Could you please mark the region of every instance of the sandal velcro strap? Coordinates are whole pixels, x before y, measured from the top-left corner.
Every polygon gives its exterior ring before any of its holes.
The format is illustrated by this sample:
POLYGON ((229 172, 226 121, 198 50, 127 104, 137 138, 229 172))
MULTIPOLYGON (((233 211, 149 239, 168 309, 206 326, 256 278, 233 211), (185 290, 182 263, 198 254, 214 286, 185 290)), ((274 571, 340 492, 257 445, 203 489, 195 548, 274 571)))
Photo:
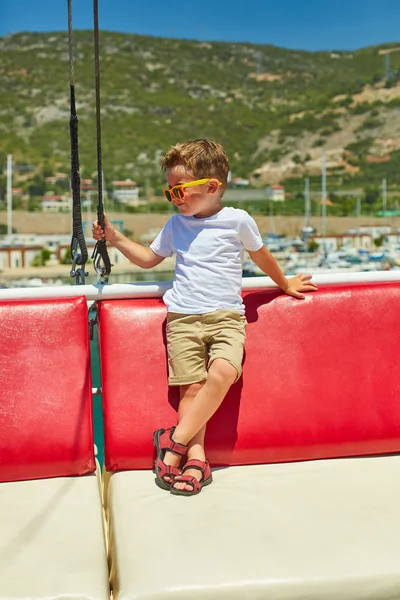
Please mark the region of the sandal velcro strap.
POLYGON ((193 492, 197 493, 201 488, 202 487, 200 482, 193 476, 186 475, 182 475, 180 476, 175 478, 173 484, 171 485, 175 486, 176 483, 184 483, 193 486, 193 492))
POLYGON ((181 470, 177 467, 169 465, 164 462, 165 454, 168 450, 181 457, 186 454, 188 447, 173 440, 172 437, 175 427, 166 430, 162 429, 156 430, 153 434, 153 442, 157 453, 155 464, 156 484, 164 490, 169 490, 174 479, 174 477, 181 474, 181 470), (164 478, 168 476, 169 478, 169 482, 164 478))
POLYGON ((164 478, 165 475, 169 475, 176 476, 181 475, 182 472, 180 468, 169 465, 166 465, 159 457, 157 460, 158 473, 160 477, 164 478))
POLYGON ((192 496, 197 494, 201 491, 203 487, 209 485, 212 481, 212 475, 210 466, 208 461, 202 461, 195 459, 187 461, 181 476, 175 477, 174 481, 171 485, 170 492, 176 495, 192 496), (201 478, 199 482, 196 476, 185 474, 190 469, 198 469, 201 473, 201 478), (176 487, 176 484, 182 482, 192 487, 192 489, 180 489, 176 487))
POLYGON ((165 430, 160 436, 160 449, 164 451, 168 450, 173 453, 178 455, 183 456, 187 453, 187 446, 173 440, 172 437, 175 427, 165 430))
POLYGON ((188 469, 198 469, 202 474, 204 478, 204 474, 207 467, 207 462, 198 460, 199 459, 192 459, 187 461, 183 469, 183 473, 184 472, 188 469))

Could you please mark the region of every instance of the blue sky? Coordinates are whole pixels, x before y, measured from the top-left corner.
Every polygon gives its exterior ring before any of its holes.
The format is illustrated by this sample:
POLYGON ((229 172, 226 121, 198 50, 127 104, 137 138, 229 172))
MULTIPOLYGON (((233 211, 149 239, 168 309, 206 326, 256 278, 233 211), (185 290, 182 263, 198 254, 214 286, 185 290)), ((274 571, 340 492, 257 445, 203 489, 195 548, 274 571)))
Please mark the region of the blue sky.
MULTIPOLYGON (((355 49, 365 46, 400 40, 400 0, 99 0, 99 23, 101 29, 167 37, 178 37, 203 40, 244 41, 311 50, 355 49)), ((67 0, 0 0, 0 36, 21 31, 58 31, 67 29, 67 0)), ((78 29, 92 29, 93 0, 73 0, 73 15, 74 27, 78 29)))

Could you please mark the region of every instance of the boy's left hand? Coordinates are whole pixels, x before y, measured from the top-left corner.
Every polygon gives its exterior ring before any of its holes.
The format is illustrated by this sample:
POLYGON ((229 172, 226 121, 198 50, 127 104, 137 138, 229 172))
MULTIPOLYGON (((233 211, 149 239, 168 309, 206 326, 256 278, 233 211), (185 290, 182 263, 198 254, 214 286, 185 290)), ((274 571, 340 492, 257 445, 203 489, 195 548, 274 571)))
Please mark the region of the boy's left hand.
POLYGON ((312 275, 299 273, 294 277, 287 279, 287 286, 285 290, 284 289, 285 293, 299 299, 304 299, 305 297, 302 292, 310 292, 315 291, 318 289, 316 285, 310 281, 312 279, 312 275))

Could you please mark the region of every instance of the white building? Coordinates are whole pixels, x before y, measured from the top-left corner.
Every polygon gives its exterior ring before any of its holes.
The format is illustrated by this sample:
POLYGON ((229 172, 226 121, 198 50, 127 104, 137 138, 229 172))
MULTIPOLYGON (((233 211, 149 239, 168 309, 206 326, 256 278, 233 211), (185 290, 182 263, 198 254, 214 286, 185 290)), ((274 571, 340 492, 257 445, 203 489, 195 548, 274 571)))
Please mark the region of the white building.
POLYGON ((0 236, 0 270, 11 268, 25 268, 30 266, 36 255, 46 248, 52 253, 48 264, 55 261, 58 265, 57 255, 59 246, 62 245, 69 247, 71 240, 71 234, 37 234, 33 233, 27 234, 14 233, 10 235, 0 236))
POLYGON ((69 244, 73 234, 50 234, 22 233, 13 233, 9 235, 0 236, 0 246, 34 246, 47 247, 50 249, 54 248, 61 244, 69 244))
POLYGON ((126 181, 112 181, 113 189, 113 195, 114 199, 124 204, 131 205, 139 205, 139 189, 137 186, 136 182, 129 179, 124 180, 126 181))
POLYGON ((284 201, 285 199, 285 190, 283 186, 279 185, 270 185, 270 186, 266 188, 267 198, 272 200, 275 201, 284 201))
POLYGON ((0 271, 9 268, 22 268, 29 267, 32 261, 35 257, 43 248, 43 246, 36 245, 32 246, 11 246, 0 244, 0 271))
POLYGON ((233 178, 230 183, 232 187, 245 187, 249 186, 250 183, 248 179, 241 178, 237 177, 239 178, 233 178))
POLYGON ((41 202, 42 212, 68 212, 72 210, 72 197, 68 196, 55 195, 50 192, 43 196, 41 202))

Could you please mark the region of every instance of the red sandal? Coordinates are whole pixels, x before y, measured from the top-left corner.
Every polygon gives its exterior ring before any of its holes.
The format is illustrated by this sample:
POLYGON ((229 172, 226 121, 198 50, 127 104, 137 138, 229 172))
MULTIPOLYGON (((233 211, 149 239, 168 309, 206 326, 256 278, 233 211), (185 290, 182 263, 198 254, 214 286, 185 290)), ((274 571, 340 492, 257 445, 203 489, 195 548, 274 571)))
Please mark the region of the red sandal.
POLYGON ((182 471, 180 468, 171 466, 164 463, 165 452, 168 451, 180 456, 184 456, 189 448, 186 445, 176 442, 172 438, 175 427, 168 429, 160 429, 154 432, 153 437, 153 442, 156 449, 157 455, 155 463, 154 471, 156 475, 156 484, 164 490, 170 490, 176 476, 182 475, 182 471), (166 476, 170 477, 169 481, 164 480, 166 476))
POLYGON ((182 475, 176 476, 173 481, 170 487, 170 493, 175 495, 192 496, 200 493, 203 487, 209 485, 213 480, 210 466, 208 461, 202 461, 195 459, 187 461, 182 471, 182 475), (184 472, 189 469, 198 469, 203 474, 199 482, 196 477, 188 475, 184 475, 184 472), (176 489, 173 485, 178 482, 183 482, 192 486, 192 490, 176 489))

